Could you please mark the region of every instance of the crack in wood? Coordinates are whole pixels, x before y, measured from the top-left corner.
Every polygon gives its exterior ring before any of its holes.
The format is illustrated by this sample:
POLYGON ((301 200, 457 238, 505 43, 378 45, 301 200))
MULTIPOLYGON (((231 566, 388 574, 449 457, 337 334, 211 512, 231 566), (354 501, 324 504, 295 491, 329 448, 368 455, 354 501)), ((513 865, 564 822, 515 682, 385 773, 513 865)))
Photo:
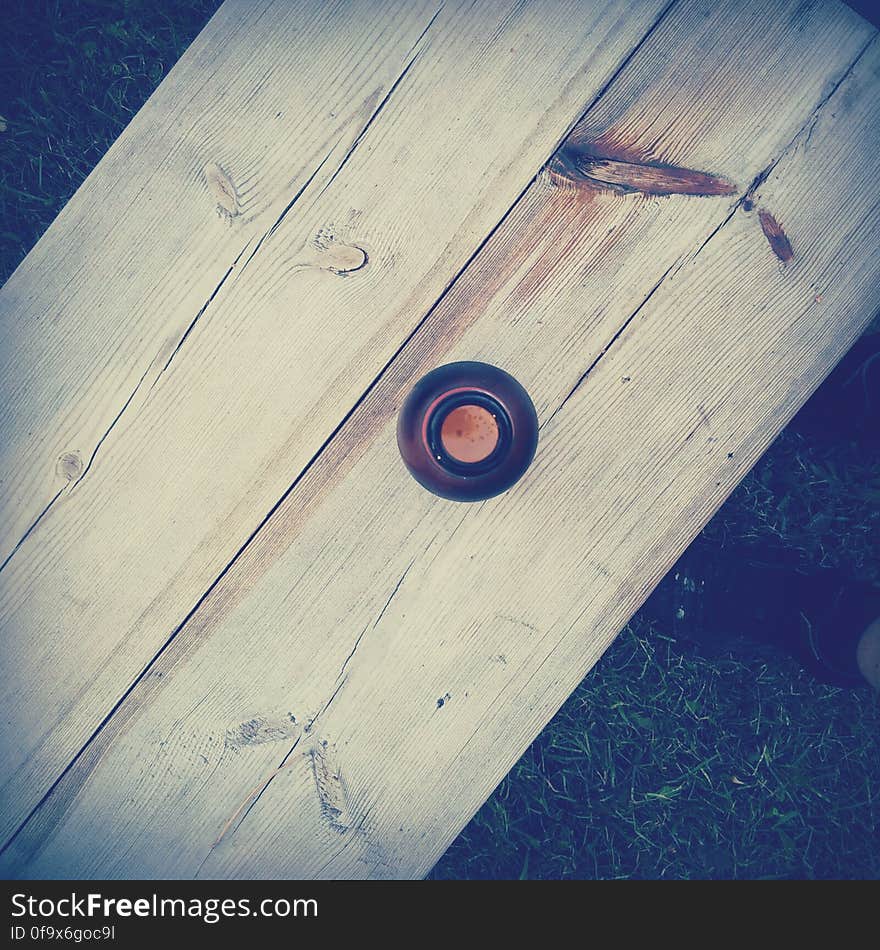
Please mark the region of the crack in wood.
POLYGON ((58 490, 30 525, 26 529, 11 550, 0 566, 0 573, 4 570, 12 558, 39 524, 68 486, 65 486, 58 490))
POLYGON ((540 427, 541 431, 549 424, 581 387, 595 367, 625 331, 657 291, 670 273, 679 263, 680 259, 676 259, 667 269, 651 289, 636 309, 630 314, 608 342, 589 365, 569 392, 557 407, 540 427))
MULTIPOLYGON (((55 494, 15 545, 0 566, 0 572, 4 569, 18 550, 65 491, 74 489, 88 474, 101 447, 132 402, 152 369, 155 358, 144 372, 108 427, 98 440, 85 466, 80 462, 78 474, 71 468, 67 476, 68 483, 55 494)), ((152 391, 158 381, 168 368, 175 356, 191 333, 232 272, 250 242, 249 240, 188 326, 163 367, 156 376, 151 385, 148 393, 152 391)))
MULTIPOLYGON (((817 105, 789 142, 771 162, 757 174, 747 189, 734 204, 726 216, 699 245, 691 258, 692 262, 713 239, 729 222, 740 208, 751 210, 752 200, 758 189, 783 159, 790 153, 807 130, 811 133, 820 112, 855 68, 861 58, 876 39, 876 34, 862 48, 849 66, 817 105)), ((553 419, 581 386, 595 367, 659 288, 670 272, 680 264, 681 259, 677 259, 664 273, 639 306, 625 321, 609 342, 587 368, 575 385, 542 425, 541 430, 553 419)), ((584 151, 583 147, 567 149, 563 147, 558 154, 560 159, 559 173, 570 178, 573 173, 580 174, 577 159, 572 159, 572 154, 584 151)), ((791 247, 786 238, 789 252, 791 247)))
POLYGON ((150 387, 150 393, 154 388, 168 368, 192 332, 196 325, 205 313, 235 268, 250 243, 250 238, 232 263, 203 305, 195 315, 154 380, 150 387))
POLYGON ((273 224, 267 231, 261 239, 253 254, 249 258, 245 265, 249 262, 259 249, 264 240, 272 236, 315 178, 331 155, 333 150, 331 149, 318 165, 302 186, 284 208, 273 224))
POLYGON ((139 391, 151 369, 153 364, 151 363, 144 372, 129 396, 125 401, 115 417, 98 441, 82 473, 76 481, 70 483, 72 491, 87 475, 101 447, 121 418, 139 391))
POLYGON ((369 623, 361 632, 356 639, 354 646, 346 659, 343 663, 337 678, 337 682, 344 675, 346 667, 354 655, 364 635, 369 627, 369 623))
POLYGON ((373 630, 377 627, 388 607, 400 589, 407 575, 414 564, 416 559, 414 558, 410 563, 394 587, 385 604, 382 608, 373 625, 373 630))
POLYGON ((692 258, 693 261, 712 240, 729 222, 740 208, 746 211, 751 211, 754 204, 753 200, 759 188, 782 160, 796 148, 800 140, 806 136, 807 142, 812 135, 820 113, 853 71, 866 52, 877 39, 878 34, 875 33, 860 50, 848 67, 832 85, 829 90, 815 107, 809 116, 777 156, 768 163, 755 177, 745 192, 733 206, 728 214, 712 231, 696 250, 692 258))
POLYGON ((244 263, 236 276, 236 280, 238 279, 261 248, 263 244, 276 230, 290 211, 296 204, 313 181, 332 154, 334 149, 332 147, 287 204, 273 223, 263 234, 257 242, 253 250, 244 263))
MULTIPOLYGON (((134 680, 118 701, 99 724, 70 762, 6 842, 2 850, 6 849, 15 839, 46 801, 55 791, 58 785, 65 777, 87 749, 91 746, 98 735, 117 713, 120 707, 128 698, 133 690, 150 672, 158 660, 178 635, 205 599, 228 572, 241 554, 277 509, 296 487, 314 463, 377 385, 400 354, 408 345, 440 303, 449 292, 461 275, 505 221, 534 182, 534 177, 522 191, 504 214, 499 222, 490 232, 460 270, 453 277, 444 289, 437 301, 429 308, 428 312, 407 337, 385 365, 379 372, 344 417, 293 481, 287 490, 255 528, 227 565, 199 599, 191 611, 187 614, 139 675, 134 680)), ((753 182, 748 190, 733 207, 728 215, 700 245, 694 256, 700 252, 732 217, 736 210, 753 194, 755 190, 796 142, 803 131, 803 127, 791 142, 780 154, 753 182)), ((562 407, 571 397, 597 363, 643 307, 660 286, 672 269, 667 270, 636 311, 631 315, 605 348, 582 376, 576 385, 552 414, 551 419, 557 414, 562 407)), ((853 62, 814 110, 804 127, 809 126, 811 134, 819 112, 851 73, 862 56, 874 40, 873 38, 862 49, 853 62)), ((617 76, 622 71, 673 4, 672 2, 662 12, 646 35, 627 57, 612 77, 589 106, 587 113, 594 106, 617 76)), ((264 240, 279 224, 301 194, 302 190, 281 214, 273 226, 260 240, 245 265, 251 260, 264 240)), ((134 397, 147 374, 145 373, 118 415, 96 447, 95 453, 134 397)), ((309 731, 317 718, 327 709, 346 682, 347 677, 342 680, 320 712, 312 720, 305 731, 309 731)), ((257 800, 276 774, 276 770, 261 787, 257 800)), ((281 763, 283 767, 299 741, 299 737, 281 763)), ((60 491, 36 520, 39 521, 59 496, 60 491)), ((360 134, 359 139, 364 135, 366 128, 360 134)), ((411 66, 415 58, 412 59, 407 67, 411 66)), ((96 455, 94 452, 88 466, 96 455)), ((311 181, 321 166, 313 174, 311 181)), ((342 166, 334 174, 338 174, 342 166)), ((398 82, 404 77, 400 76, 398 82)), ((8 563, 9 557, 4 564, 8 563)))
POLYGON ((410 58, 385 95, 371 113, 363 127, 357 135, 339 164, 319 193, 318 198, 329 188, 348 162, 360 144, 367 132, 384 109, 421 54, 422 48, 417 48, 443 9, 442 4, 417 39, 410 51, 410 58))
POLYGON ((304 729, 304 733, 310 733, 315 724, 331 705, 349 678, 345 676, 334 689, 328 700, 324 704, 308 721, 304 729))
POLYGON ((336 687, 328 700, 299 733, 293 744, 282 759, 278 767, 274 770, 252 789, 226 822, 196 871, 194 877, 198 877, 201 871, 213 852, 222 842, 231 830, 234 835, 243 824, 271 783, 281 772, 295 764, 299 759, 290 759, 304 735, 310 734, 314 725, 330 706, 347 681, 346 676, 336 687))
POLYGON ((279 773, 293 765, 298 760, 289 760, 304 733, 300 733, 289 750, 282 759, 280 765, 254 787, 237 807, 230 817, 224 824, 221 830, 193 875, 194 879, 198 877, 213 853, 227 836, 231 828, 233 835, 245 820, 269 785, 279 773), (235 825, 240 814, 241 820, 235 825))

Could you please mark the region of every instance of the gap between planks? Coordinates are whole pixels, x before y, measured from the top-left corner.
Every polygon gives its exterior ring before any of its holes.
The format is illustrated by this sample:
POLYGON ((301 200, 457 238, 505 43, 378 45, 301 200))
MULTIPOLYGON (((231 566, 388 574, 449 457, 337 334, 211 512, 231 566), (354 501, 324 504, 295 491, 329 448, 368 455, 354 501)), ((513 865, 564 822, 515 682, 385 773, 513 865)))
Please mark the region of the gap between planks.
MULTIPOLYGON (((55 504, 50 504, 42 518, 31 524, 31 530, 26 531, 27 537, 27 545, 18 542, 15 557, 9 560, 3 572, 4 581, 11 572, 15 575, 9 581, 9 589, 17 590, 16 596, 20 595, 20 586, 26 573, 34 570, 32 563, 34 559, 34 544, 41 539, 46 539, 47 522, 55 526, 58 517, 66 523, 61 525, 62 531, 77 527, 68 525, 65 520, 74 507, 78 511, 90 502, 83 499, 83 494, 88 494, 88 499, 92 499, 96 492, 103 492, 103 487, 95 489, 96 473, 100 467, 104 481, 109 471, 121 464, 119 444, 129 438, 132 428, 142 432, 144 426, 149 427, 150 423, 143 421, 143 415, 158 412, 156 403, 160 402, 164 405, 175 398, 175 392, 168 392, 179 384, 180 379, 192 365, 192 358, 187 356, 195 344, 197 337, 200 346, 204 347, 206 315, 211 316, 214 323, 218 320, 217 308, 222 311, 224 307, 229 311, 227 298, 234 293, 238 284, 230 273, 230 268, 227 266, 220 271, 219 278, 201 299, 207 302, 202 304, 202 309, 196 311, 196 318, 189 317, 178 336, 166 343, 146 368, 127 397, 123 400, 122 409, 116 409, 110 420, 110 424, 95 438, 95 448, 89 458, 100 465, 83 465, 80 458, 79 464, 64 465, 64 471, 68 477, 68 482, 75 482, 70 490, 59 494, 55 504), (70 499, 73 507, 57 502, 65 499, 70 499), (111 433, 114 452, 109 451, 111 433), (23 557, 27 562, 21 566, 17 564, 23 557), (89 479, 82 478, 88 468, 89 479), (162 381, 161 385, 157 385, 156 381, 160 376, 162 381), (24 553, 27 546, 29 553, 24 553), (145 385, 150 381, 150 387, 145 385)), ((522 173, 516 169, 518 164, 527 164, 530 172, 533 164, 540 164, 535 158, 542 159, 546 155, 527 156, 538 148, 552 147, 553 138, 558 138, 558 124, 566 124, 577 108, 571 104, 576 99, 579 104, 590 96, 583 94, 582 90, 589 90, 591 95, 595 95, 595 90, 604 78, 605 71, 613 72, 625 50, 630 50, 632 46, 631 35, 637 38, 643 21, 652 23, 661 7, 660 3, 644 2, 633 6, 631 16, 614 21, 603 22, 600 17, 594 20, 591 12, 584 22, 592 24, 592 28, 588 31, 587 39, 575 44, 576 38, 572 32, 572 21, 569 15, 563 17, 556 10, 557 22, 552 26, 558 31, 564 29, 559 35, 561 46, 558 50, 554 49, 552 56, 543 56, 539 69, 546 71, 549 63, 550 70, 557 68, 553 63, 559 62, 559 70, 572 68, 563 61, 565 56, 574 57, 574 62, 579 63, 579 70, 573 79, 569 79, 566 72, 565 77, 568 81, 562 92, 555 88, 554 92, 559 97, 548 103, 545 97, 541 99, 540 108, 552 110, 552 118, 547 118, 537 129, 534 135, 526 136, 524 143, 524 150, 516 147, 513 139, 495 143, 504 157, 511 153, 515 156, 511 163, 497 172, 505 187, 509 190, 512 179, 516 176, 516 187, 520 190, 522 173), (589 43, 605 42, 594 56, 588 57, 589 43), (580 68, 588 58, 592 71, 586 71, 580 68), (565 116, 560 121, 559 116, 565 116)), ((15 777, 9 780, 14 783, 8 786, 8 800, 17 802, 19 807, 24 803, 26 794, 25 785, 32 787, 46 779, 46 789, 50 786, 57 776, 55 763, 43 760, 44 755, 53 759, 58 751, 52 751, 55 744, 66 744, 72 736, 76 743, 63 752, 63 763, 58 762, 58 772, 62 771, 71 761, 71 757, 89 741, 89 736, 94 734, 106 720, 108 715, 106 711, 113 701, 106 702, 103 695, 99 699, 101 708, 93 710, 89 709, 82 715, 76 706, 77 698, 73 696, 73 712, 69 711, 63 722, 59 722, 56 726, 44 732, 43 722, 49 714, 49 705, 44 703, 45 708, 40 717, 30 728, 34 731, 39 741, 37 749, 29 755, 15 777), (32 755, 34 761, 29 761, 32 755)), ((160 616, 151 618, 151 625, 146 619, 153 604, 149 605, 146 611, 141 611, 137 618, 138 636, 133 638, 129 631, 128 640, 108 645, 108 651, 114 653, 111 647, 115 646, 115 653, 122 656, 127 664, 120 676, 130 683, 138 676, 138 670, 143 671, 157 655, 163 642, 167 642, 168 636, 164 631, 176 629, 174 622, 165 623, 166 606, 161 603, 156 611, 160 616), (137 652, 142 650, 146 653, 142 644, 146 642, 141 635, 145 626, 150 626, 162 632, 162 640, 158 641, 144 658, 142 662, 138 662, 137 652), (140 644, 135 648, 134 639, 140 644)), ((228 161, 219 156, 216 161, 210 162, 205 166, 206 189, 218 203, 223 226, 244 227, 249 221, 263 219, 259 216, 247 218, 248 198, 243 189, 237 186, 231 175, 234 170, 228 161)), ((443 26, 438 19, 436 27, 431 27, 431 20, 426 28, 424 22, 419 24, 420 33, 415 37, 415 43, 410 40, 408 44, 409 51, 405 60, 403 71, 398 70, 395 77, 390 80, 390 86, 397 84, 398 96, 406 89, 406 96, 411 96, 413 86, 417 83, 420 73, 429 68, 428 56, 420 56, 421 47, 413 55, 413 49, 428 35, 427 28, 441 32, 460 28, 466 13, 464 6, 456 9, 454 16, 458 18, 450 20, 451 15, 447 15, 451 5, 448 4, 438 11, 437 6, 433 3, 430 8, 430 16, 437 18, 442 14, 443 26), (455 27, 450 27, 451 22, 455 27)), ((263 248, 259 255, 244 257, 245 253, 253 254, 255 235, 239 244, 235 253, 238 260, 243 262, 242 266, 248 268, 246 279, 253 284, 252 269, 262 267, 264 273, 273 266, 271 261, 260 263, 271 253, 276 258, 283 249, 276 245, 269 251, 269 236, 283 219, 285 229, 288 233, 295 223, 291 220, 295 215, 300 225, 305 214, 303 199, 293 202, 287 201, 280 215, 274 210, 273 224, 263 231, 263 248)), ((485 218, 485 222, 472 212, 464 221, 462 228, 456 234, 459 243, 450 251, 447 247, 447 253, 441 257, 438 267, 430 267, 424 261, 416 263, 427 268, 427 273, 431 281, 437 281, 436 274, 441 274, 448 268, 452 277, 457 272, 455 267, 449 267, 453 261, 460 270, 458 255, 462 261, 468 259, 461 246, 464 236, 470 241, 470 229, 474 229, 475 224, 479 224, 478 233, 483 236, 493 220, 498 221, 494 211, 491 218, 485 214, 485 209, 481 205, 480 214, 485 218)), ((369 162, 369 157, 365 157, 363 153, 371 150, 375 162, 376 151, 357 147, 357 149, 347 149, 346 172, 344 176, 337 175, 332 193, 346 189, 350 192, 359 177, 364 178, 363 165, 369 162)), ((228 543, 230 550, 224 551, 222 560, 217 556, 218 563, 207 562, 207 567, 200 571, 205 574, 204 584, 200 581, 197 587, 199 591, 205 590, 210 583, 223 573, 230 557, 234 555, 237 548, 247 541, 253 531, 253 524, 258 518, 254 517, 248 524, 242 536, 233 534, 228 543), (209 573, 209 569, 213 571, 218 573, 209 573)), ((365 121, 370 124, 369 139, 375 141, 380 127, 386 123, 390 109, 394 107, 394 100, 387 96, 378 113, 374 103, 368 115, 364 116, 365 121)), ((302 454, 302 460, 297 458, 296 469, 302 470, 303 465, 307 465, 310 457, 305 448, 311 448, 313 454, 321 448, 327 437, 323 424, 319 439, 313 438, 317 433, 307 432, 299 442, 298 454, 302 454)), ((418 298, 421 293, 428 300, 436 298, 427 294, 426 289, 429 282, 426 278, 415 286, 400 313, 407 318, 414 308, 419 313, 424 313, 424 307, 418 298)), ((316 407, 315 417, 327 410, 327 401, 343 401, 344 407, 338 414, 334 413, 331 417, 333 421, 337 421, 351 405, 357 397, 355 391, 351 393, 352 400, 348 402, 348 394, 346 390, 341 390, 316 407)), ((79 696, 86 695, 84 702, 91 706, 95 695, 104 689, 104 680, 110 675, 106 671, 111 668, 102 657, 101 675, 104 679, 94 680, 91 685, 80 690, 79 696)), ((527 30, 529 17, 534 17, 534 11, 524 10, 517 5, 515 14, 510 21, 508 29, 514 32, 527 30), (525 27, 519 22, 522 17, 526 18, 525 27)), ((44 257, 58 232, 58 228, 50 230, 44 240, 29 260, 39 260, 41 253, 44 257)), ((382 353, 382 360, 377 360, 375 351, 368 355, 378 364, 364 381, 364 385, 369 385, 370 379, 375 379, 377 370, 393 356, 393 352, 382 353)), ((517 191, 513 191, 501 202, 496 200, 499 192, 496 186, 492 199, 498 203, 497 214, 502 215, 510 206, 510 202, 516 198, 517 191)), ((39 567, 42 573, 54 566, 63 553, 52 551, 50 558, 41 558, 39 567)), ((86 638, 75 638, 73 633, 68 633, 65 649, 75 641, 83 645, 74 650, 88 653, 90 640, 86 638)), ((96 172, 83 189, 83 193, 89 190, 94 194, 96 182, 101 183, 101 173, 109 166, 105 163, 96 172)), ((520 96, 541 98, 538 86, 533 82, 519 90, 520 96)), ((173 621, 180 623, 179 618, 187 608, 184 604, 180 604, 172 611, 168 606, 167 611, 169 615, 173 612, 173 621)), ((196 571, 195 567, 187 566, 187 575, 182 579, 175 575, 172 581, 182 587, 188 582, 190 574, 196 571)), ((307 210, 311 213, 314 205, 322 200, 320 191, 311 197, 307 191, 304 196, 310 203, 307 210)), ((444 51, 437 52, 437 37, 433 37, 433 46, 429 43, 433 63, 444 51)), ((331 266, 326 268, 335 274, 343 276, 348 272, 347 266, 341 267, 331 266)), ((82 199, 79 193, 70 204, 69 209, 81 210, 82 199)), ((68 660, 83 668, 86 678, 89 665, 86 661, 80 664, 77 659, 78 653, 72 659, 68 655, 68 660)), ((52 697, 51 704, 58 705, 57 690, 46 689, 45 694, 52 697)), ((369 340, 369 347, 365 343, 357 357, 362 357, 364 350, 375 350, 375 340, 369 340)), ((113 624, 114 630, 119 629, 123 631, 129 630, 126 621, 118 621, 113 624)), ((152 589, 152 584, 135 584, 131 585, 130 590, 152 589)), ((367 133, 364 127, 360 125, 354 138, 360 136, 363 142, 367 133)), ((205 44, 201 37, 194 47, 199 47, 201 56, 205 54, 205 44)), ((264 493, 274 499, 279 497, 274 487, 271 492, 267 487, 264 493)), ((120 693, 128 693, 127 689, 118 689, 114 684, 112 695, 118 697, 120 693)), ((247 5, 233 4, 223 9, 242 9, 247 5)), ((327 382, 331 390, 336 381, 330 373, 327 382)), ((89 583, 97 583, 96 576, 93 571, 89 573, 89 583)), ((518 89, 515 81, 512 88, 510 84, 506 86, 508 94, 518 89)), ((116 158, 123 149, 121 145, 111 151, 116 158)), ((371 268, 361 268, 372 274, 375 268, 371 253, 371 268)), ((204 499, 211 496, 207 493, 202 493, 200 503, 203 507, 206 503, 204 499)), ((489 162, 491 155, 484 147, 485 155, 480 159, 489 162)), ((17 272, 16 279, 20 287, 23 269, 17 272)), ((188 101, 193 102, 198 95, 198 91, 189 95, 188 101)), ((126 142, 132 140, 128 130, 123 136, 126 142)), ((33 645, 37 642, 37 638, 28 636, 29 642, 33 645)), ((337 139, 337 147, 342 147, 346 144, 341 139, 337 139)), ((42 791, 33 801, 38 802, 46 792, 42 791)), ((89 605, 88 599, 80 598, 78 603, 89 605)), ((252 488, 251 493, 252 497, 258 497, 259 492, 252 488)), ((23 739, 16 738, 15 745, 23 745, 23 739)), ((67 221, 74 212, 69 210, 65 213, 67 221)), ((208 337, 207 346, 209 350, 214 345, 208 337)), ((284 492, 284 486, 278 485, 277 492, 284 492)), ((522 136, 525 130, 517 129, 516 134, 522 136)), ((381 102, 381 95, 376 95, 376 103, 381 102)), ((367 250, 363 249, 363 260, 366 260, 367 250)), ((26 817, 28 810, 22 810, 22 818, 26 817)), ((198 89, 205 89, 206 79, 198 89)), ((134 559, 128 559, 128 564, 137 563, 134 559)), ((16 736, 23 735, 22 730, 17 730, 16 736)), ((388 339, 396 338, 396 333, 392 333, 388 339)), ((130 129, 136 129, 137 119, 130 129)), ((289 481, 285 481, 283 485, 289 488, 289 481)), ((524 113, 530 115, 531 106, 524 113)), ((241 274, 241 268, 232 273, 241 274)), ((67 570, 65 578, 73 572, 67 570)), ((440 286, 437 291, 442 292, 444 287, 440 286)), ((500 160, 496 158, 496 170, 500 160)), ((399 273, 407 269, 401 266, 399 273)), ((104 505, 102 509, 106 512, 108 506, 104 505)), ((143 185, 137 195, 147 186, 143 185)), ((559 10, 563 10, 564 5, 560 4, 559 10)), ((285 479, 290 479, 285 470, 285 479)), ((132 485, 132 479, 127 479, 128 483, 132 485)), ((176 75, 182 75, 179 68, 176 75)), ((469 250, 473 245, 469 243, 467 246, 469 250)), ((279 473, 272 472, 273 478, 279 473)), ((324 192, 326 197, 332 192, 324 192)), ((166 553, 166 561, 171 556, 166 553)), ((187 602, 192 604, 196 598, 187 602)), ((584 11, 584 17, 590 11, 584 11)), ((488 143, 484 137, 484 146, 488 143)), ((324 152, 324 161, 328 154, 324 152)), ((228 531, 223 537, 229 537, 228 531)), ((581 16, 579 7, 576 11, 581 16)), ((417 253, 415 246, 412 253, 417 253)), ((14 830, 14 823, 9 830, 14 830)), ((161 599, 157 596, 155 603, 161 599)), ((347 256, 346 261, 353 259, 347 256)), ((293 466, 282 466, 286 469, 293 466)), ((237 510, 230 515, 231 519, 237 510)), ((525 51, 529 52, 528 44, 525 51)), ((479 183, 482 188, 485 183, 479 183)), ((261 280, 266 275, 262 273, 261 280)), ((445 39, 449 42, 448 34, 445 39)), ((67 648, 66 653, 72 652, 67 648)), ((472 160, 469 165, 474 166, 472 160)))
MULTIPOLYGON (((246 539, 142 670, 128 686, 49 788, 0 848, 1 855, 115 715, 131 694, 144 679, 211 593, 233 567, 250 544, 298 485, 357 410, 364 403, 392 366, 439 307, 462 275, 467 270, 555 158, 567 164, 566 143, 573 130, 593 108, 642 48, 678 0, 669 0, 633 47, 623 58, 580 115, 573 120, 554 147, 550 157, 525 185, 509 207, 449 281, 435 301, 375 376, 284 492, 260 520, 246 539)), ((148 388, 152 391, 236 267, 252 242, 255 246, 236 275, 240 275, 259 251, 264 241, 274 233, 292 208, 310 187, 334 150, 335 146, 320 162, 274 221, 259 239, 249 238, 187 328, 148 388)), ((337 166, 320 190, 319 197, 335 180, 418 57, 421 43, 443 8, 442 3, 410 50, 410 58, 337 166)), ((0 565, 1 572, 22 544, 67 488, 72 491, 87 474, 102 444, 130 405, 153 368, 150 364, 95 447, 87 464, 71 481, 54 496, 0 565)), ((220 168, 212 175, 220 180, 223 193, 228 195, 231 190, 236 207, 235 189, 220 168)), ((296 742, 278 767, 281 771, 296 742)))
MULTIPOLYGON (((771 163, 773 168, 778 163, 781 157, 788 153, 796 142, 798 138, 802 136, 804 131, 812 120, 815 125, 815 120, 820 110, 841 84, 844 78, 850 74, 855 64, 861 57, 867 47, 863 47, 862 51, 861 51, 853 64, 851 64, 845 75, 838 80, 834 88, 824 99, 814 111, 814 112, 802 126, 795 139, 790 142, 788 146, 778 155, 773 163, 771 163)), ((724 221, 721 222, 709 236, 702 242, 693 256, 695 257, 712 239, 731 219, 733 212, 731 212, 724 221)), ((741 206, 747 199, 748 195, 754 192, 756 185, 761 183, 756 180, 750 187, 740 198, 737 203, 737 207, 741 206)), ((564 401, 567 401, 581 383, 579 383, 575 388, 564 401)), ((620 334, 619 330, 617 334, 614 338, 616 340, 620 334)), ((603 354, 608 351, 609 347, 606 347, 603 354)), ((666 274, 668 275, 670 271, 667 269, 666 274)), ((766 178, 766 171, 765 169, 764 177, 766 178)), ((632 318, 632 314, 629 319, 630 321, 632 318)), ((757 178, 761 178, 760 174, 757 178)), ((585 377, 581 377, 582 381, 585 377)), ((680 260, 679 262, 678 261, 680 267, 680 260)))

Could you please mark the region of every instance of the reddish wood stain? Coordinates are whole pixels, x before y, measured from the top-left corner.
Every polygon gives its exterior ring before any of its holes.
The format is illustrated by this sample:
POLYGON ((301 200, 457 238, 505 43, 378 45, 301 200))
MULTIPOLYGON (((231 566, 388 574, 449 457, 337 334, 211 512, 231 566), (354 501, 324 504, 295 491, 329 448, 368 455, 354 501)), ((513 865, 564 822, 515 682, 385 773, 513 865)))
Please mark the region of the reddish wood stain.
POLYGON ((759 218, 762 229, 774 253, 781 261, 786 262, 792 259, 794 255, 792 246, 782 227, 771 213, 765 210, 759 210, 759 218))
POLYGON ((734 185, 718 176, 690 169, 660 165, 638 164, 602 159, 589 159, 581 163, 580 169, 587 177, 611 186, 650 195, 662 196, 676 194, 699 196, 720 196, 733 194, 736 190, 734 185))
POLYGON ((716 196, 731 195, 736 192, 736 185, 716 175, 691 169, 659 163, 641 162, 596 156, 591 150, 564 149, 560 156, 569 175, 623 191, 658 196, 678 194, 697 196, 716 196))

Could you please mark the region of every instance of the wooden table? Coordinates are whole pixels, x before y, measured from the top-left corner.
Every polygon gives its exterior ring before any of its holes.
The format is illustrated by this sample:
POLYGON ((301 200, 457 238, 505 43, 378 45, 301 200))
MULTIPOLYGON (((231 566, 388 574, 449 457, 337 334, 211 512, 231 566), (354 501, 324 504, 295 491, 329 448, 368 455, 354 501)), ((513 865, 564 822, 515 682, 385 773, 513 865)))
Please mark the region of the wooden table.
POLYGON ((880 47, 875 29, 843 5, 762 0, 724 4, 698 0, 346 3, 227 0, 4 288, 0 296, 2 723, 2 870, 6 876, 407 877, 426 873, 689 542, 871 319, 880 272, 880 47), (509 370, 531 393, 541 422, 538 455, 525 477, 503 496, 476 505, 445 501, 426 492, 403 469, 394 436, 397 412, 412 384, 432 367, 458 359, 484 360, 509 370))

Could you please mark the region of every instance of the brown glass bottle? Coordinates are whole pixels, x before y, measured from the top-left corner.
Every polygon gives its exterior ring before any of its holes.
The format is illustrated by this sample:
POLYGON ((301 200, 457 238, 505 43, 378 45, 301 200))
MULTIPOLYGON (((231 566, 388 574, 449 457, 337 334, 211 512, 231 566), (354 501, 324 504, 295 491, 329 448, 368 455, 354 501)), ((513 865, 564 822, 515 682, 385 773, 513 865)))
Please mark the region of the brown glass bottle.
POLYGON ((428 490, 442 497, 459 501, 483 500, 505 491, 519 479, 531 463, 537 446, 538 424, 536 413, 528 393, 512 376, 495 366, 478 362, 458 362, 442 366, 425 375, 413 388, 400 411, 397 430, 398 445, 403 459, 412 476, 428 490))

